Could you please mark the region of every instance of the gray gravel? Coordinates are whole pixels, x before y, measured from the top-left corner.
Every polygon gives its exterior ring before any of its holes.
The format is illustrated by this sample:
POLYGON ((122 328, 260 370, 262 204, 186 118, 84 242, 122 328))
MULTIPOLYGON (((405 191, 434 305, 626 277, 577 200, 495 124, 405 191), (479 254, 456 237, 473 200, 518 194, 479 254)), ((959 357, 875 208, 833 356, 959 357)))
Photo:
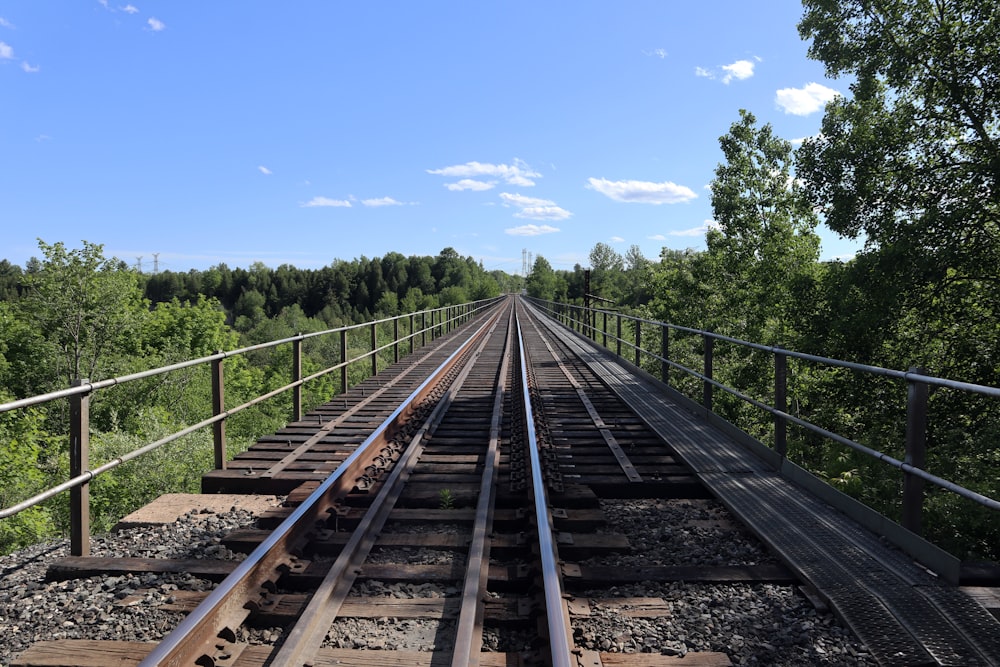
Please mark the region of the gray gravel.
MULTIPOLYGON (((49 562, 69 554, 68 540, 62 540, 35 546, 0 559, 0 666, 5 666, 34 642, 51 639, 111 639, 129 641, 146 641, 161 638, 183 618, 180 613, 161 611, 158 606, 172 601, 174 590, 199 591, 210 590, 215 584, 186 574, 150 574, 94 577, 60 582, 45 582, 45 574, 49 562)), ((239 510, 221 514, 190 514, 169 526, 136 528, 92 539, 92 556, 234 559, 243 558, 220 545, 221 539, 231 530, 252 525, 255 518, 249 512, 239 510)))
MULTIPOLYGON (((667 610, 655 618, 631 618, 612 604, 596 607, 589 617, 574 617, 575 638, 579 648, 612 652, 653 652, 674 655, 706 650, 726 652, 736 665, 867 665, 875 662, 831 614, 817 612, 794 587, 767 585, 714 585, 660 584, 650 583, 608 590, 573 591, 578 598, 661 597, 667 610)), ((68 553, 66 541, 40 545, 0 559, 0 667, 38 640, 63 638, 157 640, 169 632, 183 615, 159 609, 178 591, 210 590, 214 584, 185 574, 105 576, 62 582, 44 582, 45 569, 50 561, 68 553)), ((731 525, 724 510, 712 501, 621 500, 601 502, 612 528, 626 533, 632 545, 632 552, 594 559, 593 563, 628 566, 640 563, 677 564, 747 564, 773 562, 773 558, 751 536, 731 525)), ((253 515, 243 510, 220 514, 190 514, 171 526, 133 529, 93 540, 92 552, 97 556, 114 556, 240 559, 220 543, 227 531, 253 524, 253 515)), ((454 621, 382 618, 378 619, 339 619, 328 632, 325 645, 345 648, 429 650, 449 649, 454 633, 454 621)), ((358 584, 351 595, 405 598, 458 596, 458 585, 384 583, 372 581, 358 584)), ((535 639, 533 629, 514 630, 506 627, 486 629, 484 651, 517 651, 529 649, 535 639)), ((449 562, 456 554, 429 550, 395 549, 376 552, 382 562, 449 562)), ((280 641, 282 628, 241 629, 239 639, 253 644, 280 641)))

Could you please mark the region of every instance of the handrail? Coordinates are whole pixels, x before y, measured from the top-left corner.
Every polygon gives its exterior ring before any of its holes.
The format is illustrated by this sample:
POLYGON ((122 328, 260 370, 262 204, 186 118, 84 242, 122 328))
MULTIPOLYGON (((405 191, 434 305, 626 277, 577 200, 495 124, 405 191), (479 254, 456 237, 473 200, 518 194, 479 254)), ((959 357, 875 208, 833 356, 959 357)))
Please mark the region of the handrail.
MULTIPOLYGON (((212 416, 92 469, 87 469, 86 452, 86 428, 82 435, 71 439, 71 456, 84 452, 81 471, 69 479, 15 505, 0 510, 0 519, 7 518, 69 490, 84 488, 96 477, 144 454, 208 426, 223 424, 228 417, 292 389, 298 391, 305 383, 340 369, 346 369, 349 365, 368 358, 372 359, 373 375, 376 370, 379 353, 400 344, 408 340, 424 339, 429 331, 433 341, 436 331, 448 330, 494 304, 502 297, 442 307, 317 332, 313 332, 227 351, 113 378, 92 382, 87 379, 72 387, 0 404, 0 414, 68 398, 71 402, 101 390, 135 381, 205 364, 217 365, 226 359, 291 343, 296 345, 296 353, 301 355, 301 340, 340 333, 343 350, 346 346, 347 332, 368 329, 372 331, 372 349, 349 359, 343 358, 336 364, 303 378, 295 377, 289 384, 258 396, 238 406, 228 409, 220 406, 212 416), (377 341, 377 326, 394 322, 394 341, 378 346, 377 341), (398 334, 398 322, 407 317, 412 324, 416 316, 420 316, 421 328, 410 327, 410 332, 401 338, 398 334)), ((89 548, 86 544, 86 535, 76 535, 78 525, 89 526, 89 513, 84 495, 82 507, 71 507, 73 555, 84 555, 89 548), (78 515, 82 515, 85 521, 80 525, 78 515)), ((221 405, 222 386, 221 366, 219 376, 213 384, 213 392, 221 405)), ((224 453, 224 430, 220 440, 216 435, 217 463, 220 448, 224 453)), ((83 425, 90 420, 85 413, 80 420, 83 425)), ((340 390, 346 391, 346 383, 340 390)))
MULTIPOLYGON (((640 353, 661 363, 666 381, 666 369, 675 369, 703 382, 705 389, 704 408, 712 411, 712 389, 717 388, 772 415, 775 420, 776 431, 782 431, 789 422, 848 447, 905 473, 903 508, 903 526, 914 532, 920 533, 920 518, 923 496, 922 488, 911 483, 914 478, 931 483, 994 511, 1000 511, 999 501, 921 469, 924 458, 923 444, 926 436, 927 386, 945 387, 992 397, 1000 397, 1000 388, 932 376, 917 368, 901 371, 793 351, 777 346, 759 344, 712 332, 630 315, 621 312, 590 308, 527 297, 529 301, 565 325, 579 328, 596 341, 598 335, 615 342, 620 357, 622 344, 635 351, 637 366, 640 353), (779 363, 783 369, 787 357, 905 381, 910 389, 907 404, 907 436, 905 460, 900 460, 790 414, 782 407, 768 405, 712 378, 712 345, 713 341, 722 341, 750 349, 771 353, 775 356, 777 379, 779 363), (644 324, 660 328, 665 342, 666 331, 670 330, 703 337, 705 341, 705 372, 696 371, 655 352, 642 348, 638 333, 634 343, 621 337, 621 320, 634 321, 637 331, 644 324), (596 314, 618 318, 617 333, 613 334, 596 327, 596 314), (566 311, 586 313, 595 317, 574 317, 566 311)), ((776 379, 775 396, 784 401, 785 381, 782 371, 780 383, 776 379)), ((781 457, 785 457, 784 445, 777 436, 775 449, 781 457)))

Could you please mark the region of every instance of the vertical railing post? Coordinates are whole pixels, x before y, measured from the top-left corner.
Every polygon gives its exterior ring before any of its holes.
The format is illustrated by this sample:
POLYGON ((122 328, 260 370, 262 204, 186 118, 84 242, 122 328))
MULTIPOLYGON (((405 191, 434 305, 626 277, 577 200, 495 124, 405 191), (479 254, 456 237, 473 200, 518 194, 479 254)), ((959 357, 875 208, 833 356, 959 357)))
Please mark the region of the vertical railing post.
POLYGON ((399 317, 393 319, 394 352, 394 363, 398 363, 399 359, 399 317))
POLYGON ((421 339, 422 341, 421 346, 426 346, 427 341, 426 338, 427 327, 426 322, 426 311, 421 311, 421 339))
MULTIPOLYGON (((223 367, 224 357, 220 357, 212 361, 212 404, 213 416, 219 416, 225 412, 224 381, 224 371, 223 367)), ((213 423, 214 464, 216 470, 226 469, 227 458, 226 453, 226 439, 225 418, 213 423)), ((216 354, 222 354, 221 350, 216 354)))
POLYGON ((602 314, 603 323, 602 326, 602 343, 603 347, 607 348, 607 313, 605 310, 602 314))
MULTIPOLYGON (((293 340, 292 379, 293 383, 301 381, 302 375, 302 337, 300 332, 299 337, 293 340)), ((302 414, 302 385, 296 385, 293 389, 292 421, 297 421, 301 420, 302 414)))
MULTIPOLYGON (((90 391, 82 394, 76 394, 70 397, 70 477, 76 477, 89 470, 89 411, 90 391)), ((90 550, 89 481, 70 489, 71 556, 89 556, 90 550)), ((89 379, 80 379, 73 382, 73 387, 82 386, 89 383, 89 379)))
POLYGON ((448 306, 446 312, 446 333, 450 333, 452 329, 452 320, 454 312, 453 306, 448 306))
POLYGON ((370 339, 372 355, 371 356, 371 375, 374 377, 378 373, 377 330, 377 323, 372 321, 370 329, 370 339))
POLYGON ((703 405, 708 411, 712 411, 713 403, 713 392, 714 388, 709 380, 713 379, 714 351, 714 339, 707 334, 703 334, 704 344, 704 377, 707 379, 703 381, 703 405))
POLYGON ((669 364, 667 360, 669 359, 669 328, 664 323, 661 327, 661 378, 665 385, 670 383, 669 376, 669 364))
POLYGON ((621 357, 622 331, 622 318, 621 313, 616 313, 617 318, 616 329, 616 353, 618 357, 621 357))
MULTIPOLYGON (((926 462, 926 430, 928 411, 928 387, 926 383, 908 379, 906 447, 904 463, 923 470, 926 462)), ((905 473, 903 483, 902 526, 918 535, 922 532, 921 522, 924 491, 924 480, 909 473, 905 473)), ((918 367, 910 367, 909 374, 926 375, 925 369, 918 367)))
POLYGON ((414 313, 409 313, 409 333, 408 337, 409 343, 409 354, 413 355, 414 349, 414 329, 415 317, 414 313))
POLYGON ((636 367, 641 368, 641 346, 642 342, 641 337, 641 321, 637 319, 635 321, 635 352, 634 359, 636 367))
MULTIPOLYGON (((787 356, 780 347, 776 346, 774 359, 775 363, 774 372, 774 408, 783 413, 787 413, 787 356)), ((775 414, 774 419, 774 439, 776 452, 783 458, 787 456, 787 421, 785 417, 775 414)))
POLYGON ((348 388, 347 340, 347 328, 341 329, 340 344, 341 380, 341 394, 346 393, 348 388))

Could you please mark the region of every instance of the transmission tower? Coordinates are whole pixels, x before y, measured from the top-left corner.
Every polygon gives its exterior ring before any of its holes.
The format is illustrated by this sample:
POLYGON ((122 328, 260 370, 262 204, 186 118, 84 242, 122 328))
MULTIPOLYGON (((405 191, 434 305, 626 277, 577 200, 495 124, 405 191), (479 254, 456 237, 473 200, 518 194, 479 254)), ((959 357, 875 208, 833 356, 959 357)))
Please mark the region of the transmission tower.
POLYGON ((143 256, 137 256, 137 267, 138 273, 142 274, 142 262, 143 256))
POLYGON ((158 272, 158 255, 161 253, 152 253, 154 260, 153 273, 155 276, 158 272))

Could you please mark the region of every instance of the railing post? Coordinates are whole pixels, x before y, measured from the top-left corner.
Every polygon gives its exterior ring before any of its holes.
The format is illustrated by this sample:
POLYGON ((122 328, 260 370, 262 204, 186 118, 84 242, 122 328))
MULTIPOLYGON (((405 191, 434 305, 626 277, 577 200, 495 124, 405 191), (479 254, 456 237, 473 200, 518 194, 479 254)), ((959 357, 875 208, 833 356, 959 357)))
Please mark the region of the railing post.
POLYGON ((394 363, 398 363, 399 359, 399 321, 398 317, 393 319, 394 352, 394 363))
POLYGON ((426 322, 426 311, 421 311, 421 337, 422 341, 421 346, 426 346, 426 333, 427 329, 426 322))
POLYGON ((607 313, 605 310, 602 314, 603 318, 602 333, 602 343, 603 347, 607 348, 607 313))
MULTIPOLYGON (((70 477, 76 477, 89 470, 89 409, 90 392, 70 396, 70 477)), ((71 556, 89 556, 90 550, 89 481, 70 489, 71 556)), ((90 383, 88 379, 79 379, 73 382, 74 387, 90 383)))
MULTIPOLYGON (((293 342, 292 377, 292 382, 299 382, 302 377, 302 338, 295 338, 293 342)), ((302 414, 302 385, 298 385, 293 388, 293 394, 292 421, 297 421, 301 420, 302 414)))
POLYGON ((370 332, 371 352, 372 350, 371 361, 371 374, 374 378, 378 371, 377 340, 377 324, 372 321, 370 332))
MULTIPOLYGON (((917 468, 924 468, 926 461, 926 427, 928 411, 928 384, 908 379, 906 449, 904 462, 917 468)), ((903 483, 902 526, 919 536, 922 531, 921 524, 924 488, 924 480, 909 473, 905 473, 903 483)), ((918 367, 910 367, 908 372, 925 376, 925 369, 918 367)))
POLYGON ((704 344, 704 375, 706 379, 703 383, 703 405, 708 411, 712 412, 713 402, 713 386, 709 380, 713 379, 713 367, 714 361, 713 357, 714 345, 714 338, 706 334, 703 334, 704 344))
POLYGON ((617 318, 616 329, 616 353, 618 357, 621 357, 622 329, 622 318, 621 313, 616 313, 617 318))
POLYGON ((641 320, 634 320, 635 324, 635 366, 641 368, 641 320))
POLYGON ((665 385, 669 385, 669 364, 667 361, 669 358, 669 328, 665 325, 661 325, 661 360, 661 378, 665 385))
POLYGON ((409 343, 409 354, 413 355, 414 349, 414 329, 415 317, 414 313, 409 313, 409 333, 408 337, 409 343))
MULTIPOLYGON (((213 360, 212 365, 212 404, 213 416, 219 416, 225 412, 224 386, 224 372, 223 367, 224 357, 213 360)), ((213 434, 215 469, 220 470, 226 469, 226 438, 225 419, 213 422, 213 434)), ((216 354, 222 354, 221 350, 216 354)))
POLYGON ((341 380, 341 394, 346 393, 348 389, 348 376, 347 353, 347 328, 341 330, 340 343, 341 380))
MULTIPOLYGON (((775 383, 774 388, 774 409, 787 414, 787 356, 780 347, 776 345, 774 359, 775 363, 774 372, 775 383)), ((783 416, 775 415, 774 420, 774 440, 776 452, 783 458, 787 456, 787 421, 783 416)))
POLYGON ((446 310, 446 325, 445 332, 449 334, 452 328, 453 307, 449 305, 446 310))

